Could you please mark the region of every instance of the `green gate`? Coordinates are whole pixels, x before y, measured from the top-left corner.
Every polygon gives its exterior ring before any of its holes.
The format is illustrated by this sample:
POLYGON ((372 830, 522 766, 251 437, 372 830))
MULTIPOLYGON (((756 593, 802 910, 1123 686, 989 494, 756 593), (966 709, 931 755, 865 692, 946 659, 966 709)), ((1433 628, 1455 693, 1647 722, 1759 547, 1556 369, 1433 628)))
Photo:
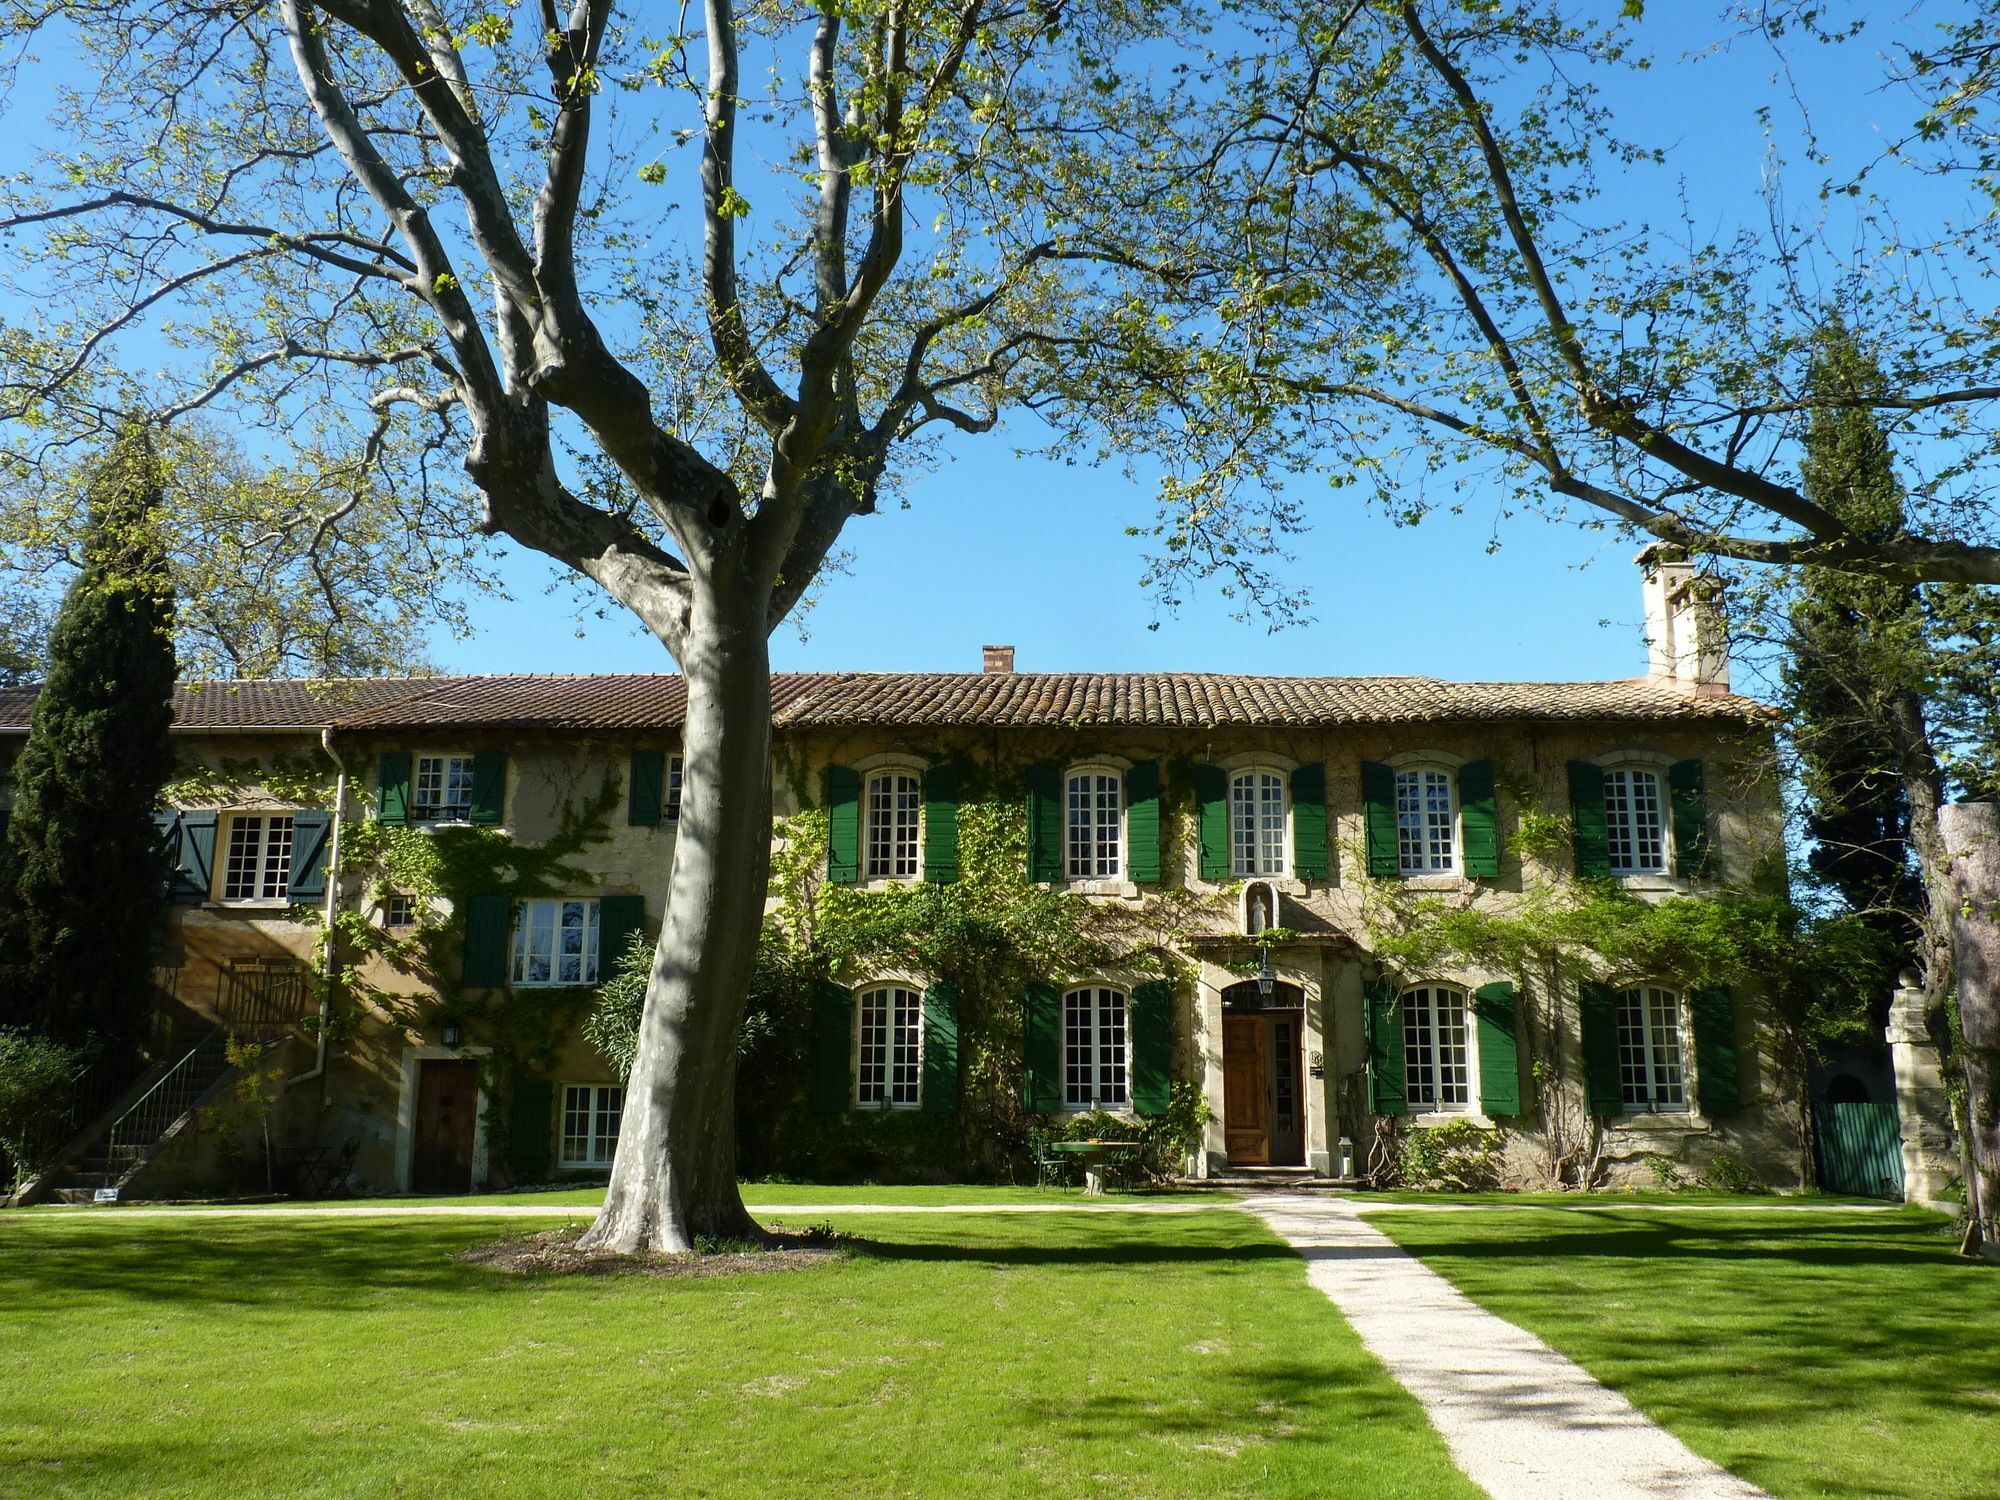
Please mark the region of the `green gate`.
POLYGON ((1821 1103, 1813 1106, 1817 1128, 1820 1187, 1828 1191, 1900 1200, 1904 1196, 1900 1130, 1896 1106, 1891 1103, 1821 1103))

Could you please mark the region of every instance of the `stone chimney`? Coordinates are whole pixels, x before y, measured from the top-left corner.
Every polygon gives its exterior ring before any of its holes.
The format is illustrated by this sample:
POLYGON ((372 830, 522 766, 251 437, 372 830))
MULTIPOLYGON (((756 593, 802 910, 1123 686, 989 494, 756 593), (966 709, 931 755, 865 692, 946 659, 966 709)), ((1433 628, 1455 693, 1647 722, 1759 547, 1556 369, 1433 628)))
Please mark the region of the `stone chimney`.
POLYGON ((1648 655, 1647 681, 1700 696, 1720 695, 1730 692, 1730 666, 1726 622, 1718 582, 1698 572, 1682 553, 1658 541, 1643 548, 1635 557, 1642 569, 1648 655))
POLYGON ((1015 648, 1011 645, 985 645, 982 649, 982 669, 984 673, 1014 673, 1015 648))

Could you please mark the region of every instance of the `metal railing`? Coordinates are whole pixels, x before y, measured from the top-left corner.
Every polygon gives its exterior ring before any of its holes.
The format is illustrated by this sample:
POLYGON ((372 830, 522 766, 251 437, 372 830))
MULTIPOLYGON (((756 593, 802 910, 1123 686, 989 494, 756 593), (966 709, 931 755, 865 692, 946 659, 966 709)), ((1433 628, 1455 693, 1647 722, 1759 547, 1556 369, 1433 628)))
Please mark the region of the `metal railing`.
POLYGON ((220 976, 216 1013, 224 1028, 240 1039, 262 1042, 274 1041, 289 1033, 316 1010, 306 970, 299 963, 260 961, 226 969, 220 976))
POLYGON ((113 1123, 106 1147, 114 1176, 121 1158, 140 1154, 154 1144, 230 1070, 226 1034, 217 1030, 202 1039, 113 1123))

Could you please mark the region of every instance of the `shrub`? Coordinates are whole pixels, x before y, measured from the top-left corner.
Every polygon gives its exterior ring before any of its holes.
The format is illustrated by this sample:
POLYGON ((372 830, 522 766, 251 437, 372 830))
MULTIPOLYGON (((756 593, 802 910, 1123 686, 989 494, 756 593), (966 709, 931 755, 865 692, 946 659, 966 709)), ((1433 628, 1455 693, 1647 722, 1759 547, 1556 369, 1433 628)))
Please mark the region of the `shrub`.
POLYGON ((15 1183, 34 1175, 49 1164, 71 1127, 70 1108, 73 1084, 87 1052, 26 1032, 0 1029, 0 1175, 15 1183))
POLYGON ((1437 1126, 1412 1130, 1403 1138, 1399 1164, 1402 1181, 1413 1188, 1461 1191, 1488 1190, 1499 1186, 1499 1157, 1504 1135, 1498 1128, 1483 1128, 1463 1119, 1437 1126))

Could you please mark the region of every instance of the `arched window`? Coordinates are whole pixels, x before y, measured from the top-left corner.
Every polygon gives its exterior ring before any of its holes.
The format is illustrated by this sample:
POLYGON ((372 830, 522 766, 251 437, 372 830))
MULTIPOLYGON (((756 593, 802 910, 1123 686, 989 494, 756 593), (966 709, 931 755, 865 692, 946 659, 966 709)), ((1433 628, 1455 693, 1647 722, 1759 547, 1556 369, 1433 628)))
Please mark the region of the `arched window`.
POLYGON ((1112 987, 1087 986, 1070 990, 1064 995, 1064 1103, 1067 1108, 1124 1107, 1128 1101, 1127 995, 1112 987))
POLYGON ((922 997, 917 991, 897 984, 866 988, 857 993, 856 1104, 865 1107, 919 1107, 921 1100, 922 997))
POLYGON ((1644 984, 1620 992, 1617 996, 1617 1027, 1621 1088, 1624 1106, 1633 1111, 1677 1111, 1687 1108, 1681 1035, 1681 997, 1675 990, 1644 984))
POLYGON ((1457 868, 1455 776, 1440 768, 1414 768, 1396 771, 1395 786, 1399 870, 1404 875, 1449 874, 1457 868))
POLYGON ((1123 823, 1124 777, 1113 768, 1074 768, 1065 778, 1066 835, 1065 840, 1065 874, 1070 880, 1117 879, 1124 873, 1123 823))
POLYGON ((1407 1101, 1412 1112, 1466 1110, 1470 1105, 1470 1061, 1466 992, 1449 984, 1427 984, 1411 988, 1403 994, 1404 1060, 1407 1101))
POLYGON ((1284 778, 1272 770, 1252 770, 1237 772, 1230 780, 1231 838, 1231 873, 1236 876, 1283 876, 1286 872, 1286 795, 1284 778))
POLYGON ((1603 771, 1603 791, 1609 871, 1615 875, 1661 873, 1667 869, 1665 802, 1661 775, 1655 770, 1628 765, 1603 771))
POLYGON ((921 780, 914 771, 891 768, 868 775, 865 792, 865 879, 914 879, 919 873, 919 833, 922 799, 921 780))

